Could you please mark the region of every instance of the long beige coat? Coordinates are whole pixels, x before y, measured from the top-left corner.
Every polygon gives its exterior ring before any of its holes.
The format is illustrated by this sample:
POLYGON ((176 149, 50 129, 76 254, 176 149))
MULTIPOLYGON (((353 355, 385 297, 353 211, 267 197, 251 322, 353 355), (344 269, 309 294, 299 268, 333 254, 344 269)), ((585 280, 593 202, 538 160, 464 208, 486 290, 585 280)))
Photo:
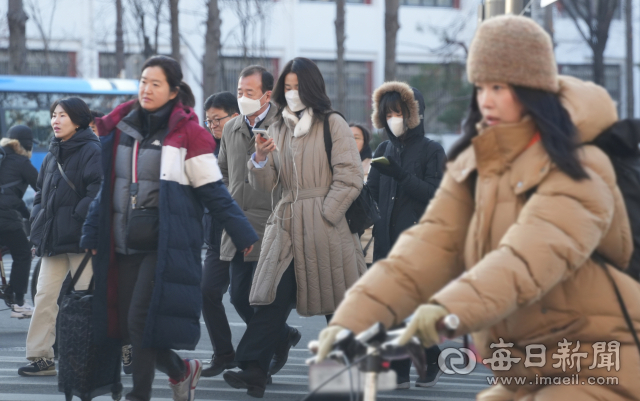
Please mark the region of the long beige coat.
MULTIPOLYGON (((269 193, 257 191, 249 184, 248 178, 249 170, 247 166, 247 162, 255 151, 255 137, 251 135, 244 116, 240 115, 231 120, 225 125, 221 141, 218 163, 225 184, 228 188, 231 195, 241 208, 260 239, 250 254, 244 257, 244 262, 254 262, 259 260, 261 245, 266 223, 274 205, 280 200, 280 191, 278 187, 269 193)), ((229 235, 223 231, 220 249, 220 260, 231 261, 235 256, 237 251, 229 235)), ((278 107, 272 104, 265 119, 259 127, 266 129, 274 122, 278 107)))
POLYGON ((325 150, 323 131, 323 121, 315 119, 310 109, 305 110, 300 120, 285 108, 281 120, 270 127, 269 132, 274 139, 278 150, 269 156, 267 165, 262 168, 256 168, 251 160, 248 164, 250 184, 255 188, 269 193, 278 182, 283 188, 283 197, 270 217, 266 227, 262 250, 253 281, 250 299, 251 305, 265 305, 273 302, 280 278, 293 259, 297 286, 297 310, 300 315, 307 316, 332 314, 342 300, 346 291, 367 270, 357 235, 350 232, 345 216, 346 211, 359 194, 363 186, 363 173, 357 147, 350 129, 344 119, 334 114, 329 116, 330 127, 333 144, 331 158, 333 169, 332 176, 325 150))
MULTIPOLYGON (((580 160, 590 178, 575 182, 553 164, 540 141, 530 145, 537 129, 529 117, 520 122, 485 128, 468 148, 449 164, 440 188, 418 224, 402 234, 386 259, 376 263, 348 294, 331 322, 359 332, 378 320, 389 326, 399 323, 424 302, 438 303, 462 319, 459 334, 471 332, 482 358, 492 358, 500 339, 513 345, 509 350, 512 358, 523 358, 506 371, 493 370, 496 376, 526 377, 525 385, 499 385, 479 396, 478 400, 601 400, 616 401, 640 399, 640 356, 624 320, 612 285, 603 269, 590 258, 595 250, 618 265, 627 266, 632 250, 629 222, 613 168, 607 156, 595 146, 584 145, 579 152, 580 160), (536 377, 571 377, 580 367, 580 380, 598 377, 618 377, 619 385, 536 385, 536 377), (619 371, 593 367, 595 343, 602 342, 620 342, 618 357, 619 371), (587 352, 587 357, 563 371, 554 357, 563 339, 571 342, 570 351, 580 343, 579 352, 587 352), (545 345, 547 362, 541 367, 525 366, 527 345, 545 345)), ((584 142, 588 142, 618 119, 615 106, 603 88, 565 76, 561 81, 561 98, 584 142)), ((610 267, 636 328, 640 330, 640 285, 627 275, 610 267)))

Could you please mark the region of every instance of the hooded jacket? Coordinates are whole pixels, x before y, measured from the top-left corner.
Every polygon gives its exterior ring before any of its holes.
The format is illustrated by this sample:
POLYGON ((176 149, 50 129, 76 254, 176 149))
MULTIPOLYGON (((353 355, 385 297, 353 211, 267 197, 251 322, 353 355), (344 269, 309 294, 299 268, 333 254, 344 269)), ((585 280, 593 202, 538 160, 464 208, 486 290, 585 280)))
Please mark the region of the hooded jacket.
POLYGON ((331 114, 328 119, 333 146, 331 156, 333 175, 329 165, 324 142, 323 117, 315 118, 310 108, 303 111, 300 118, 285 108, 279 120, 269 127, 269 133, 279 149, 269 155, 267 165, 257 169, 249 159, 249 181, 255 189, 270 193, 279 183, 283 191, 282 197, 267 222, 260 256, 253 280, 250 298, 251 305, 263 305, 272 303, 281 277, 293 259, 297 286, 297 312, 303 316, 325 315, 333 313, 349 287, 367 270, 358 236, 351 233, 345 215, 348 208, 359 195, 364 183, 362 167, 355 140, 345 120, 336 114, 331 114))
POLYGON ((400 82, 386 82, 373 93, 373 108, 372 121, 376 128, 385 128, 384 122, 379 120, 378 111, 382 97, 388 92, 398 92, 410 115, 404 118, 409 130, 398 138, 386 129, 389 140, 382 142, 375 151, 374 158, 381 157, 393 158, 409 174, 400 182, 389 176, 383 175, 374 167, 370 170, 367 183, 380 210, 381 220, 374 226, 373 233, 375 239, 373 261, 386 257, 389 251, 401 232, 417 223, 436 191, 443 176, 446 159, 445 152, 439 143, 425 137, 424 126, 424 117, 425 103, 422 95, 418 90, 400 82))
POLYGON ((65 253, 79 253, 83 252, 79 245, 82 227, 91 203, 98 193, 102 179, 101 160, 101 143, 89 127, 75 133, 70 139, 61 142, 57 137, 51 141, 48 154, 44 158, 37 182, 37 190, 31 215, 31 241, 36 247, 37 256, 53 256, 65 253), (58 167, 58 163, 75 187, 77 194, 62 177, 58 167))
POLYGON ((0 146, 6 155, 0 165, 0 230, 5 231, 12 231, 24 228, 22 222, 22 218, 30 218, 30 213, 22 199, 26 190, 29 185, 36 191, 38 172, 29 159, 31 154, 22 147, 17 139, 3 138, 0 142, 0 146))
MULTIPOLYGON (((628 265, 632 250, 629 221, 610 160, 599 148, 587 144, 618 119, 615 106, 604 88, 574 78, 562 77, 559 96, 578 130, 583 145, 578 152, 579 160, 590 178, 575 181, 553 164, 540 141, 531 143, 538 129, 529 117, 516 124, 502 124, 484 129, 458 157, 449 163, 440 188, 419 223, 402 234, 386 259, 377 263, 350 291, 331 322, 360 332, 379 320, 388 327, 398 324, 423 303, 432 302, 457 315, 461 322, 457 335, 471 332, 482 359, 491 359, 497 350, 490 345, 505 342, 511 358, 522 358, 508 370, 493 370, 496 376, 526 377, 525 385, 507 384, 508 400, 566 399, 577 391, 566 386, 543 386, 535 377, 569 376, 580 371, 580 378, 615 375, 619 378, 619 386, 589 386, 590 399, 623 400, 638 399, 640 366, 638 351, 623 317, 614 289, 605 272, 590 256, 596 251, 619 266, 628 265), (593 364, 598 343, 619 341, 619 371, 614 372, 593 364), (554 357, 564 339, 572 343, 571 351, 580 343, 580 352, 587 352, 587 357, 561 369, 554 357), (543 345, 546 362, 542 367, 525 365, 528 345, 543 345)), ((609 266, 636 328, 640 328, 640 285, 627 275, 609 266)))
MULTIPOLYGON (((182 349, 194 349, 200 337, 200 318, 202 299, 200 284, 202 272, 201 251, 203 241, 202 222, 204 205, 232 236, 238 249, 245 249, 258 240, 257 235, 225 187, 213 153, 215 146, 212 135, 199 125, 194 110, 177 102, 172 110, 168 122, 168 132, 162 141, 160 164, 160 182, 158 194, 159 210, 159 234, 154 287, 143 336, 143 347, 182 349)), ((95 284, 92 314, 97 343, 101 343, 109 337, 119 338, 117 268, 115 260, 113 193, 116 183, 115 162, 121 149, 120 142, 124 136, 119 124, 133 109, 134 100, 117 107, 107 116, 95 120, 103 145, 103 169, 105 177, 99 195, 92 204, 83 230, 82 247, 98 251, 93 261, 95 284)))

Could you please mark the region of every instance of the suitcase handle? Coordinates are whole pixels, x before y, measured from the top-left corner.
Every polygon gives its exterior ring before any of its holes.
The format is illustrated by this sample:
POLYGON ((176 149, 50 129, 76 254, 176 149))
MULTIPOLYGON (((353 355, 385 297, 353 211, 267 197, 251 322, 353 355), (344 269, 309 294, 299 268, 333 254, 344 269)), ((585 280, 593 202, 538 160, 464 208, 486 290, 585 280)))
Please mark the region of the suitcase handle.
MULTIPOLYGON (((72 275, 72 280, 67 290, 66 295, 69 295, 79 280, 92 255, 90 251, 85 254, 85 255, 78 268, 75 275, 72 275)), ((89 286, 88 291, 91 292, 93 287, 94 281, 93 273, 89 286)))

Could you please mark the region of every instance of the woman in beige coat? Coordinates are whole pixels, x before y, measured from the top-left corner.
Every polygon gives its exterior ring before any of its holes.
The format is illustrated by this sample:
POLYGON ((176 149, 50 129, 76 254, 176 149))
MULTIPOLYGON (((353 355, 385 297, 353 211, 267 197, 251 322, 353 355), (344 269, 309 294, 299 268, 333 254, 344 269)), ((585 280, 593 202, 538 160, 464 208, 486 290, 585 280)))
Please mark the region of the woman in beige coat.
MULTIPOLYGON (((359 332, 378 321, 389 327, 399 324, 410 314, 415 313, 401 342, 416 334, 426 347, 440 341, 435 327, 448 314, 456 314, 461 322, 454 335, 471 333, 481 356, 498 377, 498 384, 478 394, 478 400, 546 401, 551 400, 637 400, 640 396, 640 357, 605 269, 592 258, 595 251, 618 266, 627 267, 632 250, 628 217, 610 160, 598 147, 587 144, 617 120, 616 107, 604 88, 569 77, 558 77, 550 37, 533 21, 523 17, 505 16, 484 21, 471 44, 467 65, 468 79, 476 85, 462 140, 453 150, 441 186, 419 223, 401 235, 387 258, 375 264, 349 292, 327 329, 320 334, 320 357, 325 355, 341 326, 359 332), (500 354, 513 358, 502 371, 496 361, 500 354)), ((640 328, 640 284, 609 265, 609 270, 626 304, 635 328, 640 328)))
POLYGON ((243 372, 225 372, 224 379, 234 388, 248 388, 248 395, 261 397, 264 392, 269 364, 272 357, 276 339, 280 338, 277 330, 283 326, 294 304, 299 315, 306 316, 331 315, 342 300, 346 291, 367 270, 358 236, 350 232, 345 213, 362 189, 364 181, 360 159, 354 138, 345 120, 337 114, 328 114, 331 104, 326 92, 323 78, 316 64, 306 58, 295 58, 286 65, 274 89, 273 98, 280 110, 279 120, 268 128, 270 139, 263 143, 259 137, 256 143, 256 151, 249 163, 249 180, 254 189, 271 192, 279 183, 283 191, 281 201, 275 206, 266 226, 261 253, 254 277, 249 302, 257 308, 237 349, 236 358, 243 372), (325 147, 323 126, 329 124, 332 142, 330 166, 325 147))

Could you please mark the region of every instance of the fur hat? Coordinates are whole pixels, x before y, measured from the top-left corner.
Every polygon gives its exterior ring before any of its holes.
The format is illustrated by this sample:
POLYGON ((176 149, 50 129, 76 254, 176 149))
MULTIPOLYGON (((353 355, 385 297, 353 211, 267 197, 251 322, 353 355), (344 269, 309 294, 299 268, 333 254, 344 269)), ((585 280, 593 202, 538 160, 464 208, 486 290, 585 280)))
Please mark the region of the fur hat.
POLYGON ((397 92, 400 94, 402 102, 405 104, 409 112, 409 116, 406 120, 407 126, 410 130, 418 126, 422 117, 419 113, 419 102, 415 99, 413 89, 407 83, 396 81, 390 81, 382 84, 379 88, 375 90, 372 96, 372 115, 371 115, 373 126, 376 128, 381 129, 385 127, 385 122, 379 119, 378 111, 382 98, 386 93, 393 92, 397 92))
POLYGON ((553 46, 550 36, 535 22, 529 18, 518 16, 506 15, 488 19, 480 25, 470 46, 467 62, 467 71, 468 79, 471 83, 488 82, 504 82, 514 85, 543 90, 554 93, 558 92, 559 86, 553 46))

